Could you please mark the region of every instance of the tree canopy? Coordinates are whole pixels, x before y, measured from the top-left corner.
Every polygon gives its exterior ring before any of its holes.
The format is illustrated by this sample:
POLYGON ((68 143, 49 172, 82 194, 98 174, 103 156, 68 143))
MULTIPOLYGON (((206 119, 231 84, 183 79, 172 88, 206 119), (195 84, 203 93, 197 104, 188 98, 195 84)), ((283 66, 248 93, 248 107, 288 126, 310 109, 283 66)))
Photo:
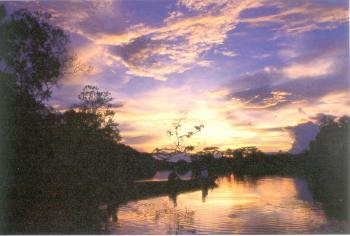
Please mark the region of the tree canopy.
POLYGON ((108 135, 116 141, 120 141, 121 139, 119 132, 118 124, 115 120, 114 115, 115 117, 115 112, 112 108, 118 107, 120 105, 114 105, 110 102, 114 100, 113 99, 110 92, 106 91, 100 91, 98 87, 90 85, 85 85, 78 97, 79 103, 73 106, 78 109, 78 111, 85 114, 84 118, 91 118, 96 119, 97 125, 98 123, 99 128, 103 129, 106 133, 108 135))
POLYGON ((1 67, 0 72, 5 73, 12 74, 16 84, 21 92, 25 92, 30 94, 39 100, 49 99, 51 88, 58 80, 73 57, 69 53, 67 46, 69 42, 69 38, 62 29, 52 25, 47 22, 51 15, 38 12, 32 13, 25 9, 21 9, 14 12, 8 17, 6 17, 6 12, 3 6, 0 11, 0 63, 1 67))

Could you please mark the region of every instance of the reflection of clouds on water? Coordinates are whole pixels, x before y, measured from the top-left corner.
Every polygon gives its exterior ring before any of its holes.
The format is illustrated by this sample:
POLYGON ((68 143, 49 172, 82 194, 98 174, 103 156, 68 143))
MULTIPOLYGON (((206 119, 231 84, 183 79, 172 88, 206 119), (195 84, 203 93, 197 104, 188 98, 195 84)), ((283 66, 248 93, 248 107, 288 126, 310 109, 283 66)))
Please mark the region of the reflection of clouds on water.
POLYGON ((329 223, 326 218, 320 205, 314 203, 307 185, 303 180, 289 177, 266 177, 258 179, 242 178, 238 180, 232 175, 217 179, 218 187, 210 191, 203 202, 203 190, 184 193, 176 196, 176 207, 169 197, 160 197, 131 202, 120 208, 118 215, 118 226, 111 232, 115 234, 244 234, 273 233, 288 234, 311 233, 321 233, 328 228, 329 223))
MULTIPOLYGON (((157 171, 153 177, 149 180, 160 181, 167 181, 169 174, 173 171, 167 170, 160 170, 162 171, 157 171)), ((179 177, 184 180, 187 180, 192 178, 192 171, 188 171, 185 173, 178 173, 179 177)))
MULTIPOLYGON (((154 232, 155 229, 147 230, 148 227, 145 228, 145 231, 138 232, 137 229, 142 228, 143 223, 148 222, 147 226, 151 225, 152 225, 163 231, 160 232, 171 234, 177 234, 186 232, 189 233, 195 233, 195 229, 191 227, 186 227, 194 224, 194 218, 195 212, 186 207, 174 207, 171 202, 167 201, 166 202, 164 198, 160 198, 159 201, 152 202, 148 202, 146 200, 135 202, 130 203, 123 207, 120 211, 121 218, 129 224, 135 232, 141 233, 154 232), (138 221, 140 221, 140 225, 139 226, 138 221)), ((119 222, 119 224, 121 227, 123 223, 119 222)), ((119 231, 118 226, 115 230, 119 231)))
POLYGON ((294 184, 297 191, 298 198, 303 201, 312 202, 313 200, 313 198, 308 186, 306 182, 306 181, 303 180, 298 178, 294 178, 294 184))
POLYGON ((167 180, 169 175, 172 172, 168 170, 164 170, 162 171, 157 171, 155 175, 154 175, 152 179, 159 180, 167 180))
POLYGON ((315 208, 312 199, 306 197, 311 195, 310 194, 306 184, 298 179, 299 189, 295 186, 293 178, 271 177, 258 179, 254 184, 242 184, 243 179, 233 184, 228 182, 236 196, 233 200, 236 204, 232 204, 230 211, 227 215, 227 219, 223 216, 218 233, 224 232, 238 234, 246 234, 267 233, 271 234, 278 233, 294 233, 317 232, 326 222, 323 214, 319 208, 315 208), (298 190, 304 192, 304 198, 312 201, 310 202, 301 201, 298 197, 298 190))

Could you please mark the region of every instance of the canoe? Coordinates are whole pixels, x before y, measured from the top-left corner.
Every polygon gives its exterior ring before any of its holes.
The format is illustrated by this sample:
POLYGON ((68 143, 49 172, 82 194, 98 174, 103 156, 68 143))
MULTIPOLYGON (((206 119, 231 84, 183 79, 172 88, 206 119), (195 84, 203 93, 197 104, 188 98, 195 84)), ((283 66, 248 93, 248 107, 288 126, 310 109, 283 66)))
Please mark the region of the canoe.
POLYGON ((179 192, 177 193, 206 188, 215 187, 215 183, 216 177, 210 177, 202 179, 200 178, 196 179, 184 180, 162 181, 145 181, 135 182, 133 191, 136 196, 147 196, 167 194, 174 192, 179 192))

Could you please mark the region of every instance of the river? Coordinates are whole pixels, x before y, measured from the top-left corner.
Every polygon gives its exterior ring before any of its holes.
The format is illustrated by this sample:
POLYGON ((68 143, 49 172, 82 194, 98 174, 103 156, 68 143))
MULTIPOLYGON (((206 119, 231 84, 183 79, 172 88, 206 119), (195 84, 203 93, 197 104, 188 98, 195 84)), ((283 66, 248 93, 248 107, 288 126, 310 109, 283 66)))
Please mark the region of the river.
MULTIPOLYGON (((175 197, 164 196, 129 202, 120 206, 116 213, 116 217, 111 217, 105 226, 105 233, 116 234, 260 234, 264 233, 273 234, 328 233, 334 232, 334 223, 327 218, 320 203, 314 201, 306 183, 303 179, 295 177, 265 177, 257 179, 238 178, 231 174, 216 180, 217 187, 210 189, 204 189, 180 194, 175 197)), ((154 179, 162 179, 167 173, 157 173, 154 179)))

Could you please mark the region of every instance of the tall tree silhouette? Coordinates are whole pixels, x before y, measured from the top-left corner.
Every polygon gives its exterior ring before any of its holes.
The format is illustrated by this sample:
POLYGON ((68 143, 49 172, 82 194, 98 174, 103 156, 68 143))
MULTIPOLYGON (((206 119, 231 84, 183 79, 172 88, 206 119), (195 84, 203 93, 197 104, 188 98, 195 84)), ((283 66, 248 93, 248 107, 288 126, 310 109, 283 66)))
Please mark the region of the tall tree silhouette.
POLYGON ((1 69, 1 73, 8 73, 12 74, 17 86, 20 88, 20 91, 28 93, 40 100, 46 99, 50 96, 51 88, 58 80, 67 66, 72 57, 69 53, 67 47, 69 39, 62 29, 51 25, 47 21, 51 16, 40 12, 31 13, 24 9, 17 10, 8 18, 6 18, 6 12, 2 6, 2 12, 0 20, 0 57, 4 64, 1 69))
POLYGON ((74 106, 81 112, 90 115, 90 117, 95 117, 100 125, 113 139, 117 141, 121 140, 118 123, 114 120, 115 112, 112 108, 115 108, 121 106, 120 104, 115 105, 111 103, 113 99, 110 92, 106 91, 100 91, 98 87, 90 85, 86 85, 78 96, 80 102, 74 106))

